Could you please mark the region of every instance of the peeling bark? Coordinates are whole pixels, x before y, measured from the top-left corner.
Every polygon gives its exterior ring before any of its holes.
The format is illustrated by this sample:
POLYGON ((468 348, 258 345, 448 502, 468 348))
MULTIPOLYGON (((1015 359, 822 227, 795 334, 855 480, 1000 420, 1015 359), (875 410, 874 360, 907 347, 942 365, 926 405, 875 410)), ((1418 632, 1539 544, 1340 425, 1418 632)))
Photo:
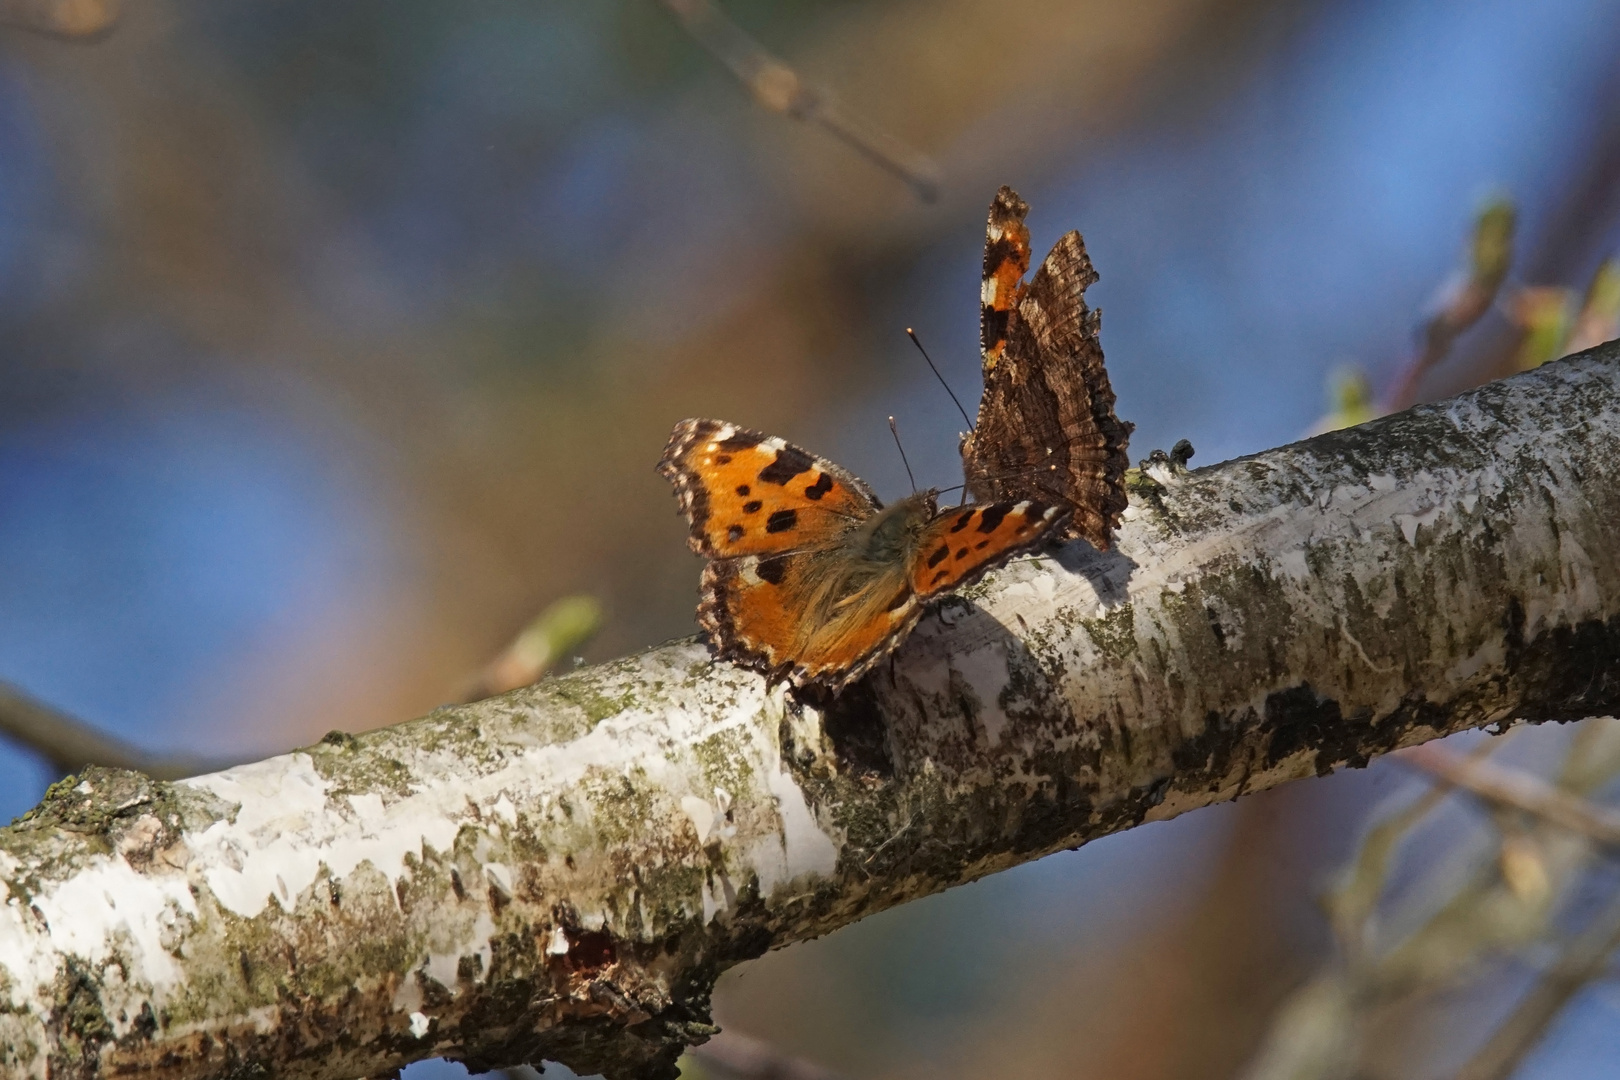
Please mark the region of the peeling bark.
POLYGON ((680 1048, 709 1034, 708 991, 720 970, 772 947, 823 934, 872 912, 1119 830, 1474 726, 1612 713, 1620 694, 1620 352, 1615 343, 1453 400, 1186 475, 1160 469, 1138 481, 1115 551, 1101 555, 1081 543, 1014 564, 939 608, 887 665, 835 701, 800 698, 685 641, 359 737, 336 735, 297 753, 173 784, 100 768, 56 784, 39 807, 0 834, 0 1063, 7 1077, 203 1078, 376 1076, 418 1058, 445 1054, 479 1069, 549 1058, 612 1077, 670 1077, 680 1048))

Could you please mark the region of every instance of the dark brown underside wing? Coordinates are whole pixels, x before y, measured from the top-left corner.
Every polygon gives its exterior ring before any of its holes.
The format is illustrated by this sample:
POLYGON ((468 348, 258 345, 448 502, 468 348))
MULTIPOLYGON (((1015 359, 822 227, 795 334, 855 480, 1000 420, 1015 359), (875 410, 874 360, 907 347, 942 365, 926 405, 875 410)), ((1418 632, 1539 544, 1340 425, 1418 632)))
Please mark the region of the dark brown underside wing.
POLYGON ((1007 332, 1030 260, 1029 231, 1023 223, 1030 207, 1010 188, 1002 185, 989 209, 982 269, 981 312, 981 350, 985 372, 993 369, 1006 342, 1007 332))
POLYGON ((1009 320, 1005 344, 996 363, 985 365, 985 386, 975 430, 965 438, 962 448, 966 489, 976 502, 1028 499, 1070 505, 1074 509, 1065 537, 1082 537, 1104 551, 1126 505, 1123 477, 1128 465, 1126 450, 1132 425, 1117 419, 1099 338, 1100 315, 1086 306, 1083 291, 1098 279, 1078 232, 1071 231, 1060 239, 1023 292, 1009 320))

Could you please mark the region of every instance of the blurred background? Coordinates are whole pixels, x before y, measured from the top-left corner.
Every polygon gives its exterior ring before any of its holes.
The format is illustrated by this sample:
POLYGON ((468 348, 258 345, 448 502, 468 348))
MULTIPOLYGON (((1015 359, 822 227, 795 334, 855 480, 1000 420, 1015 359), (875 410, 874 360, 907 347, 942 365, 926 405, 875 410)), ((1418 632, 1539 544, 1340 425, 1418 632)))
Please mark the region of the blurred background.
MULTIPOLYGON (((694 2, 128 0, 5 0, 0 28, 0 680, 149 751, 242 759, 409 718, 450 700, 547 603, 577 593, 600 601, 601 631, 579 652, 593 662, 691 632, 699 566, 654 463, 677 419, 712 415, 785 436, 849 467, 889 498, 908 489, 884 419, 895 414, 920 484, 957 484, 959 415, 902 334, 914 326, 968 407, 978 391, 978 282, 985 206, 1003 182, 1029 200, 1036 252, 1079 227, 1103 279, 1093 290, 1121 416, 1137 423, 1132 459, 1190 438, 1201 466, 1474 384, 1613 334, 1605 272, 1620 242, 1620 7, 1607 0, 1004 0, 731 0, 725 13, 855 120, 930 163, 936 200, 815 123, 772 110, 690 31, 694 2)), ((1503 859, 1503 806, 1421 841, 1545 908, 1537 933, 1389 1018, 1358 1012, 1334 1031, 1382 1051, 1326 1053, 1323 1066, 1264 1073, 1302 991, 1352 963, 1320 900, 1363 846, 1365 823, 1426 789, 1413 769, 1389 761, 1129 832, 896 911, 732 971, 715 999, 719 1022, 850 1077, 1452 1076, 1603 891, 1600 859, 1544 862, 1541 894, 1503 859)), ((1596 968, 1504 1077, 1613 1077, 1620 1043, 1620 994, 1596 968)), ((28 750, 0 744, 0 812, 21 814, 55 774, 28 750)), ((1574 752, 1569 731, 1532 732, 1511 749, 1545 773, 1574 752)), ((463 1075, 450 1063, 422 1063, 407 1080, 463 1075)))

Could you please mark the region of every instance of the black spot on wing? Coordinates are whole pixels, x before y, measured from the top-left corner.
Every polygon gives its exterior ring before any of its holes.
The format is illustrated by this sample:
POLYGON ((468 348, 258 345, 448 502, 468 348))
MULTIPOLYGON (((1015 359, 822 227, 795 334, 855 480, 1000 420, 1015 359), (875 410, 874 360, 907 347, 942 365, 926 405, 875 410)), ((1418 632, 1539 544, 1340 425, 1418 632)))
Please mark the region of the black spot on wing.
POLYGON ((1011 308, 999 310, 984 304, 981 309, 981 343, 983 348, 989 349, 1006 339, 1008 326, 1011 316, 1011 308))
POLYGON ((807 498, 818 501, 833 488, 833 481, 830 475, 823 472, 815 483, 806 487, 804 494, 807 498))
POLYGON ((737 496, 745 497, 749 495, 751 490, 749 486, 745 484, 743 485, 739 485, 735 488, 737 496))
POLYGON ((984 533, 993 532, 1007 515, 1011 508, 1005 505, 998 505, 987 506, 981 513, 982 519, 977 531, 984 533))
POLYGON ((949 531, 954 533, 960 531, 968 525, 974 516, 975 511, 970 510, 960 515, 950 528, 949 531))
POLYGON ((758 561, 755 571, 758 577, 772 585, 779 585, 785 577, 787 569, 787 558, 783 556, 772 557, 758 561))
POLYGON ((756 436, 738 433, 716 444, 715 448, 723 452, 733 453, 754 448, 760 445, 760 439, 756 436))
POLYGON ((1020 257, 1020 245, 1005 235, 985 245, 983 263, 986 278, 990 276, 1005 263, 1017 261, 1020 257))
POLYGON ((983 540, 974 545, 974 550, 981 550, 988 546, 990 540, 983 540))
POLYGON ((759 473, 758 479, 763 482, 784 485, 796 476, 810 470, 813 466, 813 459, 805 452, 793 447, 785 447, 778 451, 774 460, 759 473))
POLYGON ((728 454, 720 454, 715 458, 715 462, 720 465, 724 465, 729 464, 732 460, 732 456, 728 454))
POLYGON ((968 549, 964 547, 960 549, 956 552, 955 557, 958 560, 965 558, 968 553, 968 549))
POLYGON ((936 566, 948 556, 949 552, 948 545, 942 545, 930 555, 927 561, 927 566, 931 569, 936 566))
POLYGON ((796 526, 797 520, 796 510, 791 509, 774 511, 767 519, 765 529, 767 533, 776 533, 791 530, 796 526))
POLYGON ((745 513, 751 514, 760 510, 763 503, 759 500, 752 500, 744 504, 743 509, 745 513))
POLYGON ((741 525, 733 524, 728 527, 727 535, 730 541, 734 542, 742 538, 745 531, 741 525))
POLYGON ((943 570, 936 573, 930 581, 930 586, 936 585, 945 580, 949 577, 949 573, 943 570))
POLYGON ((909 590, 901 590, 889 603, 886 607, 886 611, 893 611, 904 606, 911 598, 911 594, 909 590))

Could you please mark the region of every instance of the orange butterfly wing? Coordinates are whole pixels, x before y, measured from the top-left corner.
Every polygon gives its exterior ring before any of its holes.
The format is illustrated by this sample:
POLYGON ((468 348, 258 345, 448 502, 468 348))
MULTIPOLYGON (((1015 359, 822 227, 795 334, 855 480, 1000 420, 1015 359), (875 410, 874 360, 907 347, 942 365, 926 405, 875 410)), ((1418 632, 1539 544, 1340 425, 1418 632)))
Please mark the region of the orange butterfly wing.
POLYGON ((689 545, 707 558, 698 618, 720 657, 743 662, 794 684, 821 683, 836 691, 856 679, 903 640, 923 612, 925 600, 967 584, 1010 557, 1037 544, 1067 519, 1064 508, 1031 502, 968 506, 936 514, 933 492, 914 494, 884 510, 862 482, 838 467, 786 442, 716 420, 687 420, 675 428, 658 468, 674 486, 691 526, 689 545))
POLYGON ((706 569, 699 622, 711 635, 723 657, 747 662, 777 678, 786 678, 798 685, 820 681, 836 691, 856 679, 903 641, 923 613, 928 599, 969 584, 1015 555, 1038 545, 1066 522, 1066 508, 1028 503, 962 507, 933 517, 931 495, 899 503, 890 513, 912 513, 921 529, 910 561, 897 561, 848 590, 840 571, 849 565, 850 551, 841 545, 769 556, 713 560, 706 569))
POLYGON ((841 468, 782 440, 716 420, 690 419, 676 425, 657 468, 674 485, 681 510, 691 524, 689 543, 695 552, 713 559, 776 553, 825 544, 881 507, 864 483, 841 468))
POLYGON ((703 574, 703 599, 698 610, 699 623, 710 635, 721 657, 749 663, 775 679, 790 679, 796 686, 818 681, 837 691, 858 677, 905 636, 923 612, 900 567, 874 579, 838 603, 829 603, 822 585, 826 578, 826 561, 842 557, 837 548, 767 557, 710 561, 703 574))
POLYGON ((964 587, 1013 556, 1035 547, 1066 522, 1070 511, 1062 506, 1025 501, 1020 503, 972 504, 946 511, 929 522, 922 536, 917 556, 907 571, 911 589, 919 597, 924 599, 964 587))

